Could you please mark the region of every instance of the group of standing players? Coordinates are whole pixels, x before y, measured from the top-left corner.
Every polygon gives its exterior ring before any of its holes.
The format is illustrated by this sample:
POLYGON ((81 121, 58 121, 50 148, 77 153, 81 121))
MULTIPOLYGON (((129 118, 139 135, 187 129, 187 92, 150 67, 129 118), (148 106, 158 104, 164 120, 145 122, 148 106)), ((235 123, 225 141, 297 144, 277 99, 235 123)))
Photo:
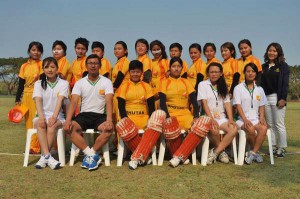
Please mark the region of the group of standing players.
POLYGON ((267 128, 271 128, 274 154, 283 158, 287 146, 284 120, 289 77, 289 68, 285 61, 284 54, 281 46, 277 43, 272 43, 267 47, 264 57, 265 64, 261 65, 260 61, 252 55, 252 47, 250 41, 246 39, 240 41, 238 47, 241 57, 237 60, 235 46, 230 42, 224 43, 220 48, 223 61, 219 61, 215 56, 217 49, 213 43, 206 43, 203 48, 203 52, 207 60, 201 60, 202 48, 198 43, 190 44, 189 53, 193 63, 190 67, 181 59, 182 47, 179 43, 174 43, 169 46, 170 60, 162 42, 158 40, 153 41, 149 44, 146 39, 138 39, 135 44, 137 59, 129 62, 127 44, 122 41, 115 42, 114 51, 117 61, 113 68, 108 60, 104 56, 104 45, 100 42, 92 42, 92 55, 86 56, 90 42, 84 38, 77 38, 75 42, 75 50, 77 57, 71 65, 66 58, 67 47, 63 41, 54 41, 52 48, 53 56, 40 61, 43 51, 43 45, 38 42, 31 42, 28 48, 29 61, 21 66, 19 77, 19 85, 16 97, 16 104, 22 103, 29 108, 29 113, 25 115, 26 129, 33 127, 33 119, 39 114, 34 124, 38 131, 37 137, 32 137, 30 153, 39 153, 42 148, 42 155, 35 168, 43 168, 47 166, 53 169, 58 168, 60 163, 51 156, 50 150, 55 148, 54 138, 57 128, 63 128, 74 144, 84 152, 85 156, 81 166, 91 171, 97 168, 102 159, 97 151, 110 139, 114 128, 116 128, 115 145, 121 137, 132 153, 129 169, 134 169, 151 161, 149 154, 161 135, 165 137, 168 150, 171 156, 170 165, 175 167, 182 163, 188 163, 188 157, 206 135, 214 147, 209 151, 207 164, 211 164, 218 160, 224 163, 229 163, 229 158, 225 150, 237 134, 239 128, 245 130, 250 149, 246 154, 245 161, 248 165, 254 161, 263 162, 259 150, 266 136, 267 128), (82 130, 95 129, 103 132, 96 139, 93 147, 87 146, 81 134, 82 130), (189 132, 183 140, 181 130, 189 132), (224 130, 225 134, 220 140, 219 130, 224 130), (138 133, 139 128, 145 132, 141 138, 138 133), (153 54, 153 60, 148 55, 149 50, 153 54), (239 116, 234 120, 234 114, 239 116))

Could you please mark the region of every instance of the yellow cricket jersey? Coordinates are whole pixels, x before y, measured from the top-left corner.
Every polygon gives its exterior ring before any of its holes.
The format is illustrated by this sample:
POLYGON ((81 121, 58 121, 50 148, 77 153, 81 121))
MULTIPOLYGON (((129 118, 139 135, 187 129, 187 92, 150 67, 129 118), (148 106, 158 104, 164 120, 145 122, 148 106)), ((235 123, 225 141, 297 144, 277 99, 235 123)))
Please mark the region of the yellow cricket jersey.
POLYGON ((240 82, 243 82, 245 79, 244 74, 243 70, 244 72, 244 67, 249 63, 254 63, 257 67, 259 72, 262 71, 262 67, 260 62, 258 58, 257 58, 252 55, 250 55, 244 60, 242 57, 237 60, 238 62, 238 71, 240 75, 240 82))
MULTIPOLYGON (((183 68, 180 75, 181 77, 183 74, 188 72, 188 65, 186 61, 182 59, 183 64, 183 68)), ((170 68, 170 60, 168 60, 168 71, 170 68)))
POLYGON ((57 60, 59 68, 57 73, 61 73, 63 75, 64 79, 68 81, 70 83, 72 75, 70 64, 70 63, 66 58, 65 56, 61 58, 62 59, 57 60))
POLYGON ((111 74, 111 63, 107 59, 103 57, 101 60, 101 67, 99 71, 100 74, 103 75, 107 73, 109 73, 108 77, 110 78, 111 74))
POLYGON ((200 73, 204 76, 204 80, 206 80, 207 79, 206 72, 207 65, 206 64, 200 57, 197 61, 195 61, 189 69, 187 73, 187 78, 193 87, 194 88, 196 84, 197 79, 197 75, 200 73))
POLYGON ((145 128, 147 124, 148 118, 147 99, 148 99, 153 96, 152 89, 152 87, 148 84, 142 81, 135 83, 131 81, 126 81, 128 82, 123 82, 119 88, 117 94, 117 96, 125 100, 126 104, 125 106, 126 108, 127 115, 138 127, 139 128, 145 128))
POLYGON ((43 73, 42 66, 42 62, 41 60, 37 61, 29 59, 28 61, 21 66, 19 73, 19 77, 23 79, 25 79, 24 89, 24 93, 33 93, 34 85, 35 82, 39 79, 39 75, 43 73))
POLYGON ((214 62, 222 64, 215 56, 212 60, 206 62, 207 67, 209 64, 214 62))
POLYGON ((86 56, 83 56, 85 57, 78 58, 73 61, 71 69, 72 76, 71 81, 71 89, 77 81, 82 78, 83 73, 86 71, 87 71, 85 63, 86 59, 86 56))
POLYGON ((119 59, 118 60, 114 66, 113 70, 112 71, 112 79, 111 77, 113 84, 116 79, 118 72, 121 71, 124 75, 125 76, 123 81, 128 81, 130 79, 129 70, 129 64, 130 62, 126 56, 123 57, 119 59))
POLYGON ((234 73, 237 72, 238 72, 238 63, 236 59, 235 61, 235 59, 231 57, 232 58, 230 58, 222 63, 223 68, 223 72, 225 80, 227 85, 228 91, 229 91, 232 84, 233 78, 234 73))
POLYGON ((145 55, 137 57, 137 61, 138 60, 143 63, 143 72, 147 71, 148 70, 152 71, 150 70, 152 70, 151 65, 152 61, 148 56, 146 53, 145 55))
POLYGON ((158 93, 158 92, 160 81, 166 78, 166 73, 168 70, 168 61, 167 59, 163 59, 159 61, 157 60, 152 60, 152 77, 151 84, 154 93, 158 93))

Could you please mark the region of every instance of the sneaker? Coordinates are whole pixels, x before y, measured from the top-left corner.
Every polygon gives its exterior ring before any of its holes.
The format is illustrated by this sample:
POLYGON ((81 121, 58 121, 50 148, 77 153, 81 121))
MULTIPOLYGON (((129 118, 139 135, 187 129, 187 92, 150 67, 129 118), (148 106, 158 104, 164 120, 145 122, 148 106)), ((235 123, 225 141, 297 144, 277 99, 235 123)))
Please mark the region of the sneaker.
POLYGON ((100 164, 102 159, 99 155, 100 154, 96 154, 92 156, 90 156, 90 163, 88 169, 90 171, 97 169, 99 165, 100 164))
POLYGON ((227 163, 225 164, 229 163, 229 158, 228 154, 224 151, 219 155, 218 160, 223 163, 227 163))
POLYGON ((54 157, 50 156, 47 161, 47 164, 50 168, 54 170, 59 168, 61 163, 53 158, 54 157))
POLYGON ((176 167, 179 165, 180 161, 180 159, 178 158, 173 158, 169 161, 171 166, 175 168, 176 167))
POLYGON ((53 156, 58 155, 58 151, 54 149, 53 148, 50 152, 51 156, 53 156))
POLYGON ((276 152, 276 156, 280 158, 283 158, 285 156, 286 150, 283 148, 278 148, 276 152))
POLYGON ((86 155, 83 160, 82 165, 81 163, 81 168, 86 169, 90 168, 89 167, 90 161, 90 156, 88 156, 86 155))
POLYGON ((263 157, 257 152, 256 154, 255 161, 258 163, 263 163, 263 157))
POLYGON ((137 169, 138 165, 139 165, 139 161, 137 160, 131 160, 129 163, 129 168, 130 170, 134 170, 137 169))
POLYGON ((36 163, 35 168, 37 169, 41 169, 46 167, 47 165, 47 161, 44 155, 41 155, 41 156, 38 162, 36 163))
POLYGON ((253 161, 254 160, 256 159, 256 154, 252 151, 250 151, 246 153, 245 162, 246 164, 250 165, 253 161))
POLYGON ((184 165, 188 165, 190 162, 189 158, 188 160, 187 158, 183 163, 184 165))
POLYGON ((208 154, 207 163, 209 165, 215 163, 217 158, 218 154, 214 152, 214 148, 210 150, 208 154))
POLYGON ((148 165, 151 165, 152 163, 152 158, 149 157, 146 161, 147 166, 148 165))

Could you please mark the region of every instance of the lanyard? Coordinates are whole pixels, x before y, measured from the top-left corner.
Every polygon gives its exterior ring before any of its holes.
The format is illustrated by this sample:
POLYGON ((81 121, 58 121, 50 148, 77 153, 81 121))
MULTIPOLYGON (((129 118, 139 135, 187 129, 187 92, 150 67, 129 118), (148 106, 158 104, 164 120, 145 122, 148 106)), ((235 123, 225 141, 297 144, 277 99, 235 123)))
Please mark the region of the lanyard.
POLYGON ((211 88, 215 97, 216 101, 216 107, 218 107, 218 98, 216 94, 215 95, 215 91, 218 91, 215 89, 214 88, 211 84, 210 86, 211 88))
POLYGON ((251 91, 245 83, 245 86, 249 93, 251 98, 251 109, 253 109, 253 96, 255 87, 255 85, 251 91))

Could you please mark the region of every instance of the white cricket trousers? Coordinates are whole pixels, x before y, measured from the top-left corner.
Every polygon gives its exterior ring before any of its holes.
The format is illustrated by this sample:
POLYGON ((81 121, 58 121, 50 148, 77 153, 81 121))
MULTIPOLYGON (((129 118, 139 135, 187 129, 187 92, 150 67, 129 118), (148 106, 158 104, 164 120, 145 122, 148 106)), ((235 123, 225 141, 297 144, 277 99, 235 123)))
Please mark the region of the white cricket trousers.
POLYGON ((282 148, 286 148, 287 146, 287 136, 285 124, 284 120, 285 118, 286 106, 281 109, 280 109, 276 106, 277 100, 277 94, 270 94, 272 95, 267 95, 268 106, 267 104, 265 107, 265 111, 266 121, 268 125, 269 126, 267 127, 271 129, 272 141, 272 145, 275 146, 275 145, 282 148))

